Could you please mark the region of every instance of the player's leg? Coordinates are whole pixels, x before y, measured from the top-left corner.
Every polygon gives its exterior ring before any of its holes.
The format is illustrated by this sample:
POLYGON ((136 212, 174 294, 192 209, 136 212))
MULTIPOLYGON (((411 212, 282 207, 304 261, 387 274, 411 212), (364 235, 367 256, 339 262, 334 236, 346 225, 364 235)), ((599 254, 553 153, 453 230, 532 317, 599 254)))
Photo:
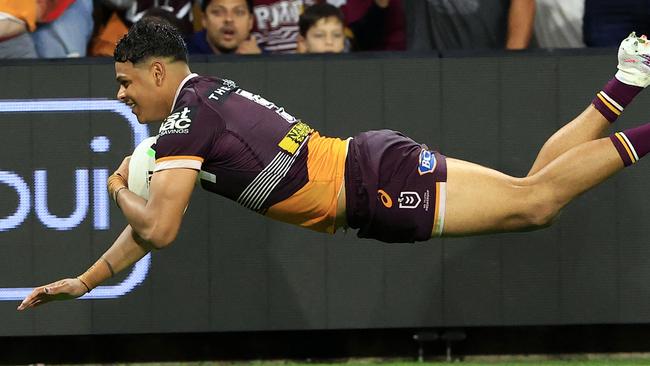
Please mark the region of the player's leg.
POLYGON ((572 148, 583 143, 603 137, 604 133, 608 130, 610 123, 593 105, 590 105, 578 116, 553 134, 544 144, 542 148, 539 152, 530 170, 527 175, 531 176, 562 154, 572 148))
POLYGON ((638 37, 633 33, 621 42, 618 53, 618 71, 613 79, 598 93, 589 107, 577 117, 559 130, 544 144, 528 174, 529 176, 534 174, 553 160, 573 147, 588 141, 603 137, 610 124, 615 121, 622 111, 642 89, 650 84, 650 67, 648 67, 648 59, 650 59, 650 44, 644 36, 638 37))
POLYGON ((569 150, 549 163, 535 174, 524 178, 515 178, 494 170, 456 159, 447 158, 446 210, 444 218, 443 236, 459 236, 499 232, 530 230, 548 225, 562 207, 578 195, 600 183, 624 167, 621 156, 610 138, 604 138, 583 143, 569 150))
POLYGON ((570 149, 549 163, 535 174, 522 178, 515 178, 485 167, 455 159, 447 159, 447 180, 443 235, 448 236, 470 235, 494 232, 529 230, 547 226, 565 205, 580 194, 597 185, 626 166, 631 165, 650 152, 650 123, 615 134, 609 137, 586 142, 570 149))

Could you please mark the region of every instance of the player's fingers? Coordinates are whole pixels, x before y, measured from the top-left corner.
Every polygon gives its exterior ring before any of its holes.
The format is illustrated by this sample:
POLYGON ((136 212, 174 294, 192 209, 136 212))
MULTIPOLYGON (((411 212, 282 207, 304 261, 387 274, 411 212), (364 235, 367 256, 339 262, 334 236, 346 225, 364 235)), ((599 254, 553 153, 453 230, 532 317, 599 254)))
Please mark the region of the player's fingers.
POLYGON ((34 296, 34 292, 31 293, 23 299, 22 304, 25 304, 31 301, 31 300, 34 296))
POLYGON ((128 178, 128 173, 129 173, 128 169, 131 157, 132 156, 126 156, 116 171, 116 173, 119 173, 122 177, 127 178, 128 178))
POLYGON ((37 296, 32 299, 28 305, 28 307, 34 307, 37 305, 51 301, 54 299, 54 295, 50 293, 51 291, 50 289, 44 288, 42 292, 40 292, 37 296))
POLYGON ((131 158, 131 156, 127 156, 125 159, 125 171, 128 177, 129 170, 129 166, 131 158))
POLYGON ((35 301, 28 306, 24 308, 28 309, 26 308, 32 308, 40 305, 44 303, 45 302, 41 300, 37 300, 35 301))
POLYGON ((51 291, 50 285, 45 285, 47 286, 42 286, 34 289, 30 295, 25 300, 29 303, 33 303, 33 302, 49 295, 51 291))
POLYGON ((18 308, 18 310, 23 310, 28 308, 32 306, 33 302, 37 300, 36 295, 33 291, 32 294, 31 294, 24 299, 21 303, 18 308))
POLYGON ((58 281, 46 285, 34 288, 31 293, 27 296, 25 298, 18 307, 17 310, 23 310, 34 306, 34 303, 38 301, 39 303, 51 301, 53 296, 63 291, 63 286, 65 285, 65 281, 58 281))
POLYGON ((31 307, 36 307, 44 304, 48 302, 52 301, 52 299, 39 299, 33 303, 31 307))
POLYGON ((28 303, 27 299, 26 299, 22 301, 17 308, 17 310, 21 311, 27 308, 28 307, 28 303))
POLYGON ((123 160, 123 161, 120 168, 122 168, 128 171, 128 167, 130 162, 131 156, 126 156, 123 160))
POLYGON ((25 304, 32 302, 34 299, 42 290, 41 288, 35 288, 23 301, 23 303, 27 303, 25 304))

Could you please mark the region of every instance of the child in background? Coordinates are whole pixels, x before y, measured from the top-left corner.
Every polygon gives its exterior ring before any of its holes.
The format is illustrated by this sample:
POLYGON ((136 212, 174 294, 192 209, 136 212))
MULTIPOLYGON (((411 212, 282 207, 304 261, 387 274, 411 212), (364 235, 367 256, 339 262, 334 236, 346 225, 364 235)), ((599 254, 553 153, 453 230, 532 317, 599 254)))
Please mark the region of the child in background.
POLYGON ((343 15, 339 9, 327 3, 319 3, 305 9, 299 20, 299 35, 297 39, 297 51, 300 53, 342 53, 345 48, 345 37, 344 20, 343 15))

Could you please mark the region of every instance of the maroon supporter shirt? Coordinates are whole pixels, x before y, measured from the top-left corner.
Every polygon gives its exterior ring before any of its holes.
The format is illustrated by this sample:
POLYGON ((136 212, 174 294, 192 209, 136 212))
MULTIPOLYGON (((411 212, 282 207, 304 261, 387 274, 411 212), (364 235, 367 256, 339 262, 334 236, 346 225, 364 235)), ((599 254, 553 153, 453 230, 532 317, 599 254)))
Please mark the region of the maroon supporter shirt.
POLYGON ((253 14, 255 18, 252 34, 256 37, 259 47, 266 52, 273 53, 292 53, 296 51, 296 42, 299 31, 298 23, 299 17, 305 7, 313 4, 314 0, 253 0, 253 14))
POLYGON ((405 18, 402 0, 391 0, 387 8, 379 10, 374 4, 374 0, 326 0, 324 1, 338 7, 339 7, 344 16, 346 26, 350 27, 352 23, 361 21, 365 24, 352 28, 367 33, 377 33, 374 37, 379 37, 379 41, 369 49, 378 50, 406 50, 405 18), (383 22, 376 24, 373 22, 363 22, 363 19, 374 5, 376 8, 374 11, 379 11, 379 15, 383 18, 383 22), (383 27, 383 29, 368 29, 368 27, 383 27))

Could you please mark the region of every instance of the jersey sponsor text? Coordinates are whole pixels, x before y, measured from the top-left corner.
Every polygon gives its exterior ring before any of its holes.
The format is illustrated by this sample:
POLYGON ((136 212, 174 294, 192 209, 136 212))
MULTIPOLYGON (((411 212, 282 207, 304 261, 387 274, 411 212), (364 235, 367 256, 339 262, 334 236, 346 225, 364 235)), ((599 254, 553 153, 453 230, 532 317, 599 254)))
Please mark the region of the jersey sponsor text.
POLYGON ((169 134, 188 134, 192 122, 190 114, 192 111, 188 107, 184 107, 182 111, 173 113, 167 117, 160 127, 159 131, 159 135, 161 136, 169 134))

